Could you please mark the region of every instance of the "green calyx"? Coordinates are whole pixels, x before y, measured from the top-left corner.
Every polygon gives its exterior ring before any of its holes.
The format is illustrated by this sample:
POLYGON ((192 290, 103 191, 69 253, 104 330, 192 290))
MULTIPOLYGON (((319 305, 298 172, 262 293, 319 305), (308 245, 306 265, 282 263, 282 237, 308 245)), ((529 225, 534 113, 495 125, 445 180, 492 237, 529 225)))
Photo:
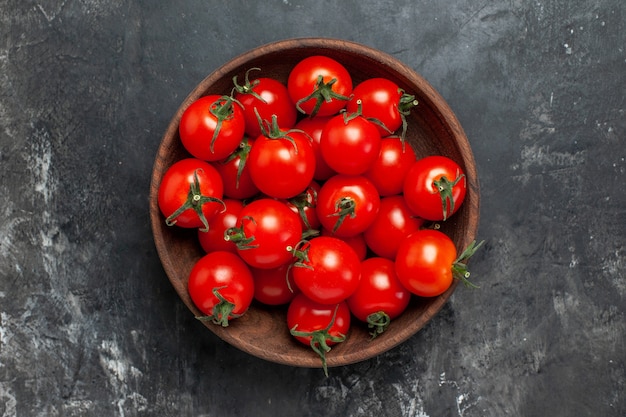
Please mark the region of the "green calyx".
POLYGON ((470 273, 467 267, 466 262, 469 258, 473 256, 480 247, 484 244, 484 240, 476 244, 476 241, 472 241, 462 253, 458 257, 452 264, 452 271, 454 278, 461 280, 466 287, 471 288, 480 288, 478 286, 469 281, 470 273))
POLYGON ((315 88, 311 94, 297 101, 296 108, 302 113, 307 113, 302 109, 301 104, 315 98, 316 103, 309 117, 314 117, 318 112, 322 104, 325 102, 330 103, 333 99, 346 101, 350 100, 350 96, 345 96, 333 91, 332 87, 337 81, 336 77, 325 83, 322 75, 319 75, 316 82, 315 88))
POLYGON ((352 198, 346 197, 342 197, 335 202, 335 212, 328 216, 338 217, 332 230, 332 233, 335 233, 343 223, 346 218, 348 217, 352 219, 356 218, 356 202, 352 198))
POLYGON ((220 203, 225 211, 226 206, 222 200, 211 196, 205 196, 201 194, 200 184, 197 172, 197 169, 194 173, 194 182, 189 184, 190 186, 186 201, 173 213, 164 220, 168 226, 172 226, 176 224, 178 216, 189 209, 193 209, 203 224, 202 232, 207 232, 209 228, 208 220, 204 214, 203 209, 204 204, 209 203, 220 203))
POLYGON ((287 140, 291 143, 294 148, 296 154, 298 153, 298 149, 294 139, 290 134, 296 132, 304 134, 312 143, 314 141, 309 134, 302 130, 296 129, 282 130, 278 124, 278 120, 276 114, 272 115, 272 119, 271 122, 262 119, 259 114, 256 108, 253 109, 257 117, 261 131, 262 135, 271 140, 283 139, 287 140))
POLYGON ((262 102, 267 103, 265 99, 264 99, 257 93, 253 89, 259 84, 259 80, 250 81, 249 77, 249 73, 254 70, 259 71, 262 69, 254 67, 247 70, 244 77, 244 84, 242 85, 238 84, 237 79, 238 77, 235 75, 232 79, 234 86, 235 91, 241 94, 249 94, 253 96, 262 102))
POLYGON ((370 335, 372 339, 383 333, 388 327, 391 321, 390 316, 383 311, 379 311, 368 315, 367 320, 368 328, 371 329, 370 335))
POLYGON ((464 180, 465 176, 464 174, 458 175, 457 172, 457 177, 454 181, 450 181, 446 176, 442 176, 440 179, 433 181, 433 185, 437 190, 441 198, 442 203, 443 217, 443 221, 447 220, 448 213, 452 214, 454 211, 455 204, 452 192, 454 186, 458 184, 462 180, 464 180))
POLYGON ((223 162, 228 163, 232 161, 237 158, 239 158, 239 163, 237 168, 236 185, 235 183, 236 188, 239 188, 239 182, 247 161, 247 159, 251 149, 251 146, 248 138, 244 137, 240 143, 238 148, 223 162))
POLYGON ((227 300, 220 294, 219 290, 227 287, 225 286, 213 288, 212 292, 219 301, 212 309, 212 314, 208 316, 196 316, 196 319, 203 321, 210 321, 215 324, 220 325, 223 327, 228 327, 230 319, 241 317, 241 314, 233 314, 233 310, 236 308, 235 304, 227 300))
POLYGON ((227 229, 224 233, 224 240, 229 241, 235 244, 239 250, 246 250, 253 249, 258 247, 258 245, 252 243, 255 239, 254 235, 250 237, 246 236, 244 228, 243 221, 246 220, 256 223, 253 217, 247 216, 242 217, 242 223, 240 227, 235 226, 227 229))
POLYGON ((230 120, 233 116, 233 105, 236 104, 243 108, 243 105, 231 96, 224 95, 214 102, 213 102, 209 108, 209 112, 216 118, 216 126, 213 133, 210 144, 210 151, 214 153, 214 145, 221 130, 222 125, 225 120, 230 120))
POLYGON ((307 338, 310 337, 310 345, 313 351, 320 357, 325 376, 328 376, 328 372, 326 359, 326 355, 331 349, 327 342, 340 343, 346 339, 346 335, 341 334, 338 336, 331 335, 330 330, 335 322, 337 312, 339 305, 336 305, 332 318, 326 328, 310 332, 297 331, 297 325, 290 329, 291 335, 295 337, 303 337, 307 338))
POLYGON ((309 186, 305 191, 288 200, 293 206, 297 208, 299 215, 305 226, 307 231, 311 231, 311 226, 304 210, 308 208, 313 209, 316 207, 317 198, 317 194, 316 190, 309 186))
POLYGON ((399 111, 402 123, 402 131, 400 136, 403 146, 406 137, 406 133, 408 125, 406 118, 410 113, 412 109, 418 105, 419 103, 415 96, 404 92, 404 90, 400 89, 398 91, 402 94, 399 101, 398 106, 398 111, 399 111))

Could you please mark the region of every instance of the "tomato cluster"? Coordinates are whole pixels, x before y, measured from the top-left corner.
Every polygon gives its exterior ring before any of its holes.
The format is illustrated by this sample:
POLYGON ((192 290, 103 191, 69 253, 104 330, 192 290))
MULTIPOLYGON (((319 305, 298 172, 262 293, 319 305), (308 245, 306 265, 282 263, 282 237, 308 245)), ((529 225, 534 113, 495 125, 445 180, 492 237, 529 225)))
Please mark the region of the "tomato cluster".
POLYGON ((157 201, 168 225, 198 229, 198 241, 206 253, 191 270, 188 287, 191 298, 206 319, 223 326, 246 312, 253 301, 270 306, 287 306, 287 325, 293 337, 317 351, 326 372, 325 352, 348 336, 352 317, 368 325, 374 338, 408 307, 411 296, 432 297, 445 293, 455 276, 466 281, 467 271, 463 262, 479 247, 473 244, 459 257, 451 238, 429 225, 446 220, 460 209, 466 193, 466 181, 462 168, 450 158, 435 155, 419 158, 406 138, 407 117, 417 101, 389 79, 370 78, 354 86, 351 75, 342 64, 328 57, 316 55, 304 59, 293 67, 286 84, 264 76, 259 68, 248 69, 242 83, 235 77, 230 95, 207 95, 193 102, 182 115, 179 128, 181 142, 190 155, 172 165, 162 178, 157 201))

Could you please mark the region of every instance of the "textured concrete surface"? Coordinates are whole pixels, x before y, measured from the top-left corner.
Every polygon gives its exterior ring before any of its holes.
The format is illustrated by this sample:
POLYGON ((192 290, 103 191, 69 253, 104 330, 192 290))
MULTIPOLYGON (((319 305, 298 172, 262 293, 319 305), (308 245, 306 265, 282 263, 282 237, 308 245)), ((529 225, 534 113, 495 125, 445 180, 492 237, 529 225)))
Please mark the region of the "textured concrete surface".
POLYGON ((375 416, 379 417, 626 416, 626 114, 626 6, 622 0, 484 1, 316 1, 292 0, 256 2, 105 0, 0 0, 0 416, 375 416), (280 39, 304 36, 336 37, 360 42, 390 53, 422 74, 449 102, 469 136, 478 164, 482 195, 480 237, 488 242, 470 263, 480 290, 460 289, 426 328, 401 346, 377 358, 344 368, 333 368, 328 379, 318 370, 291 368, 261 361, 223 343, 194 319, 175 294, 159 264, 148 220, 149 179, 157 146, 170 118, 192 87, 223 62, 258 45, 280 39))

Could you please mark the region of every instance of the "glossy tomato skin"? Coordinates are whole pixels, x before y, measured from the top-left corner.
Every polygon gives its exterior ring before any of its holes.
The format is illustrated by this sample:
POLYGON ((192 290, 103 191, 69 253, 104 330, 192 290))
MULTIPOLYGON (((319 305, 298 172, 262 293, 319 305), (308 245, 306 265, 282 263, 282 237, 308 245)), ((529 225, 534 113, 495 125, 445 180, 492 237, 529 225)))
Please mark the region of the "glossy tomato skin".
POLYGON ((386 128, 377 126, 382 137, 387 136, 396 131, 402 126, 402 118, 399 109, 399 105, 403 92, 394 81, 384 78, 371 78, 360 83, 354 87, 352 98, 347 105, 346 110, 351 113, 356 112, 358 108, 357 100, 361 100, 362 113, 364 117, 370 118, 374 118, 381 122, 386 128))
POLYGON ((322 226, 330 231, 337 237, 350 237, 364 232, 374 220, 380 208, 380 197, 374 185, 363 176, 335 175, 323 184, 318 194, 317 214, 322 226))
POLYGON ((299 291, 294 281, 288 263, 275 268, 270 269, 250 268, 254 279, 254 299, 263 304, 273 306, 283 305, 289 303, 299 291))
POLYGON ((276 268, 293 260, 292 250, 302 238, 302 228, 299 216, 281 202, 270 198, 263 198, 254 201, 245 206, 240 213, 236 230, 230 230, 229 239, 234 240, 238 247, 238 253, 246 263, 257 268, 276 268))
POLYGON ((292 268, 294 280, 300 291, 313 301, 323 304, 335 304, 348 298, 357 288, 360 278, 360 259, 351 246, 339 238, 320 236, 312 239, 301 246, 300 250, 306 254, 305 258, 294 264, 292 268))
POLYGON ((296 124, 295 128, 306 132, 312 139, 312 144, 316 158, 316 165, 314 175, 314 179, 318 181, 324 181, 337 173, 334 170, 328 166, 322 155, 320 141, 323 128, 332 117, 333 116, 317 116, 312 118, 304 118, 296 124))
POLYGON ((313 178, 315 170, 315 156, 310 139, 301 132, 294 131, 287 133, 291 141, 285 138, 270 138, 262 135, 257 138, 250 152, 247 162, 253 182, 261 192, 271 197, 282 199, 287 199, 295 196, 306 190, 313 178))
POLYGON ((370 257, 362 262, 361 267, 361 280, 357 289, 353 295, 348 298, 347 302, 351 312, 360 321, 367 322, 370 315, 383 312, 392 320, 401 315, 407 308, 412 294, 401 284, 396 274, 394 261, 386 258, 376 257, 370 257))
POLYGON ((381 196, 390 196, 400 194, 403 192, 405 178, 410 168, 416 160, 416 156, 412 146, 408 141, 402 142, 401 138, 395 137, 382 138, 380 151, 377 158, 371 166, 363 175, 373 183, 381 196))
POLYGON ((235 318, 245 313, 252 302, 254 290, 254 284, 251 272, 248 267, 237 255, 230 252, 217 251, 205 255, 196 262, 189 275, 188 290, 192 301, 201 312, 212 319, 216 324, 220 324, 224 327, 228 325, 228 320, 235 318), (226 313, 221 309, 220 299, 213 292, 218 292, 227 302, 233 304, 232 309, 226 313))
MULTIPOLYGON (((336 304, 320 304, 308 298, 303 293, 296 295, 289 305, 287 313, 287 324, 290 329, 305 333, 311 333, 329 328, 328 332, 332 337, 341 338, 347 336, 350 328, 351 320, 350 312, 347 304, 343 302, 336 304)), ((311 336, 295 336, 297 340, 306 345, 311 343, 311 336)), ((335 345, 337 342, 329 338, 325 342, 330 346, 335 345)))
POLYGON ((343 65, 334 59, 325 56, 315 55, 306 58, 295 65, 288 77, 287 87, 292 101, 305 113, 309 115, 327 116, 336 114, 347 105, 347 100, 352 92, 353 87, 351 75, 343 65), (347 99, 333 98, 329 101, 322 100, 321 104, 315 113, 315 109, 317 102, 315 98, 308 99, 303 102, 301 101, 312 94, 318 86, 318 82, 320 75, 324 84, 329 84, 332 80, 336 80, 331 84, 331 89, 334 94, 345 97, 347 99))
POLYGON ((217 251, 226 251, 236 253, 237 249, 236 245, 232 242, 224 239, 224 233, 229 229, 236 226, 239 215, 243 208, 243 204, 240 200, 224 198, 224 209, 216 214, 209 222, 208 232, 198 228, 198 240, 203 250, 207 253, 217 251))
POLYGON ((275 116, 279 127, 285 130, 291 129, 295 125, 297 117, 297 110, 289 95, 287 88, 284 84, 272 78, 266 77, 260 77, 250 82, 247 92, 239 92, 235 93, 235 97, 243 106, 243 111, 245 119, 245 133, 254 139, 262 134, 255 108, 262 121, 271 122, 274 115, 275 116), (255 94, 262 98, 261 101, 255 94))
MULTIPOLYGON (((163 177, 159 186, 157 201, 162 214, 168 219, 180 208, 186 204, 190 195, 190 189, 194 188, 196 174, 200 187, 197 191, 198 195, 210 197, 221 201, 201 203, 201 213, 208 222, 218 211, 223 209, 221 202, 223 195, 223 184, 220 176, 216 169, 209 163, 195 158, 186 158, 176 162, 168 168, 163 177)), ((201 218, 196 211, 194 206, 187 209, 167 223, 186 228, 197 228, 205 226, 201 218)))
MULTIPOLYGON (((195 100, 184 112, 179 123, 179 133, 182 144, 191 155, 197 158, 208 161, 219 161, 229 156, 239 145, 243 137, 245 129, 245 121, 242 108, 235 102, 228 103, 224 96, 214 95, 208 95, 195 100), (220 106, 228 106, 229 112, 225 114, 220 126, 218 128, 218 117, 214 114, 220 106), (214 138, 215 129, 219 130, 214 138)), ((225 113, 226 110, 219 110, 225 113)))
POLYGON ((440 231, 431 229, 424 229, 408 235, 401 243, 398 249, 395 262, 397 276, 404 287, 414 294, 423 297, 434 297, 446 292, 453 282, 453 272, 452 267, 457 257, 456 247, 450 238, 440 231))
POLYGON ((403 193, 409 207, 414 214, 429 221, 444 221, 458 211, 464 200, 466 193, 466 181, 464 173, 460 166, 453 160, 444 156, 434 155, 419 159, 411 166, 406 175, 403 187, 403 193), (442 201, 442 192, 440 188, 449 189, 449 196, 442 201))
POLYGON ((396 196, 383 197, 380 202, 380 208, 378 214, 372 223, 364 233, 364 240, 370 250, 380 257, 391 259, 395 259, 398 248, 403 239, 410 234, 420 229, 424 223, 424 220, 414 216, 408 207, 402 195, 394 195, 396 196))
POLYGON ((322 228, 320 235, 325 236, 336 237, 342 240, 352 247, 355 252, 360 260, 362 261, 367 258, 368 253, 368 249, 363 233, 352 236, 346 237, 339 237, 335 235, 330 231, 328 229, 322 228))
POLYGON ((349 175, 359 175, 365 173, 374 163, 378 157, 381 146, 381 137, 375 124, 360 116, 345 119, 343 115, 338 115, 329 120, 322 131, 320 141, 321 153, 328 166, 338 173, 349 175))
POLYGON ((234 199, 244 200, 253 197, 260 192, 252 180, 249 168, 246 163, 248 155, 255 140, 244 137, 236 150, 224 160, 214 163, 215 167, 221 175, 224 188, 224 196, 234 199))

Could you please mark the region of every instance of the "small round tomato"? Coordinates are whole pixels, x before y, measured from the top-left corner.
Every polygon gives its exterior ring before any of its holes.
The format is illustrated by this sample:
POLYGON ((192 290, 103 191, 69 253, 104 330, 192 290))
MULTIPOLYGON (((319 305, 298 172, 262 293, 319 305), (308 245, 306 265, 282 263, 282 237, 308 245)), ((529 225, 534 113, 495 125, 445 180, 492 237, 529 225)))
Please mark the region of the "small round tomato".
POLYGON ((483 243, 476 244, 472 242, 459 257, 453 241, 447 235, 440 231, 431 229, 423 229, 407 236, 401 243, 398 249, 395 262, 397 276, 403 286, 416 295, 424 297, 432 297, 440 295, 449 289, 455 277, 462 280, 466 286, 475 287, 472 283, 468 281, 469 273, 466 266, 465 261, 470 258, 483 243))
POLYGON ((291 98, 299 111, 313 117, 317 115, 322 116, 334 115, 344 108, 351 95, 353 87, 351 76, 347 69, 339 62, 326 56, 315 55, 303 59, 293 67, 288 77, 287 87, 291 98))
POLYGON ((380 207, 380 198, 376 189, 372 183, 363 176, 336 175, 332 177, 323 184, 318 194, 317 214, 322 226, 331 231, 336 237, 347 237, 356 235, 365 231, 375 219, 380 207))
POLYGON ((306 190, 313 178, 315 170, 315 156, 310 139, 304 133, 296 131, 288 131, 270 135, 271 137, 262 135, 257 138, 250 151, 247 164, 254 183, 260 191, 271 197, 282 199, 287 199, 295 196, 306 190))
POLYGON ((466 195, 466 181, 464 172, 456 162, 444 156, 435 155, 418 159, 407 172, 403 186, 403 193, 409 207, 414 214, 426 220, 433 221, 444 221, 458 211, 466 195))
POLYGON ((309 346, 320 356, 324 373, 328 375, 326 359, 326 354, 330 351, 332 346, 342 342, 346 339, 350 328, 351 318, 350 311, 345 301, 334 305, 316 303, 301 293, 294 297, 288 307, 286 320, 292 336, 301 343, 309 346))
POLYGON ((223 185, 221 177, 215 168, 207 162, 194 158, 186 158, 176 162, 168 168, 163 177, 159 186, 157 199, 160 210, 165 217, 168 225, 175 225, 185 228, 195 228, 202 227, 206 230, 208 226, 208 221, 219 211, 224 208, 221 199, 223 195, 223 185))
POLYGON ((294 280, 300 291, 313 301, 325 304, 335 304, 348 298, 357 288, 360 278, 360 260, 352 247, 342 240, 334 237, 318 236, 305 243, 295 251, 295 255, 298 260, 294 263, 292 268, 294 280))
POLYGON ((276 268, 270 269, 250 268, 254 279, 254 299, 263 304, 274 306, 283 305, 289 303, 299 291, 293 280, 292 274, 290 270, 290 264, 285 264, 276 268))
POLYGON ((382 140, 380 151, 377 158, 371 166, 363 175, 373 183, 381 196, 389 196, 403 193, 404 180, 408 171, 416 160, 416 155, 410 143, 404 142, 399 137, 389 137, 382 140))
POLYGON ((230 252, 216 251, 205 255, 196 262, 190 273, 188 283, 188 291, 193 302, 200 311, 207 316, 198 318, 204 320, 209 320, 224 327, 229 326, 229 320, 240 317, 247 311, 253 299, 254 285, 252 275, 247 265, 236 255, 230 252))
POLYGON ((224 188, 224 195, 230 198, 244 200, 252 197, 260 192, 252 180, 249 168, 246 163, 250 150, 255 140, 244 137, 239 146, 231 155, 224 160, 213 164, 222 177, 224 188))
POLYGON ((230 96, 208 95, 195 100, 184 112, 179 123, 179 133, 182 144, 191 155, 197 158, 209 161, 218 161, 227 157, 237 148, 243 137, 245 129, 245 121, 242 108, 230 96))
POLYGON ((390 259, 394 259, 396 255, 398 247, 403 239, 410 234, 418 230, 424 224, 424 220, 414 216, 408 207, 404 199, 400 194, 396 196, 383 197, 380 202, 380 208, 378 214, 372 223, 365 231, 363 235, 367 246, 378 256, 390 259))
POLYGON ((254 201, 243 207, 238 218, 237 226, 226 231, 225 237, 236 244, 238 253, 243 259, 247 263, 251 266, 259 268, 275 268, 289 262, 293 259, 292 251, 300 241, 302 236, 302 228, 299 216, 295 213, 282 202, 268 198, 263 198, 254 201))
POLYGON ((334 170, 328 166, 322 155, 320 142, 322 130, 326 124, 333 116, 318 116, 311 118, 304 118, 296 124, 295 128, 306 132, 312 139, 312 143, 316 158, 316 166, 314 175, 314 179, 320 181, 324 181, 337 173, 334 170))
POLYGON ((409 303, 411 294, 400 282, 396 275, 394 262, 388 258, 372 257, 363 261, 361 265, 361 280, 354 294, 347 299, 347 303, 353 315, 362 322, 368 323, 368 327, 372 330, 370 334, 375 337, 385 331, 390 322, 405 311, 409 303))
POLYGON ((290 97, 286 86, 282 83, 275 79, 267 77, 258 78, 251 81, 249 77, 250 70, 261 70, 258 68, 252 68, 245 73, 245 81, 243 85, 237 84, 236 76, 233 80, 236 90, 234 98, 242 104, 245 118, 245 132, 251 137, 256 138, 262 134, 260 122, 265 121, 271 121, 273 117, 276 117, 278 125, 283 129, 290 129, 295 125, 297 117, 297 111, 290 97))
POLYGON ((224 209, 216 214, 208 223, 208 232, 198 228, 198 240, 203 250, 207 253, 218 251, 227 251, 236 253, 237 249, 234 243, 225 239, 224 236, 226 230, 236 226, 239 215, 244 206, 240 200, 230 199, 223 199, 224 209))
MULTIPOLYGON (((385 127, 378 126, 381 136, 387 136, 396 131, 401 127, 406 125, 405 117, 409 114, 410 110, 418 104, 414 96, 407 94, 394 82, 385 78, 371 78, 360 83, 354 88, 352 97, 348 103, 346 109, 349 112, 354 112, 358 109, 357 101, 361 101, 362 109, 362 113, 364 117, 376 119, 385 127)), ((405 127, 403 127, 402 138, 404 138, 405 127)))
POLYGON ((338 173, 349 175, 359 175, 367 171, 374 163, 378 157, 381 145, 381 136, 374 124, 358 114, 344 114, 335 116, 327 122, 321 134, 320 143, 321 153, 328 166, 338 173))

